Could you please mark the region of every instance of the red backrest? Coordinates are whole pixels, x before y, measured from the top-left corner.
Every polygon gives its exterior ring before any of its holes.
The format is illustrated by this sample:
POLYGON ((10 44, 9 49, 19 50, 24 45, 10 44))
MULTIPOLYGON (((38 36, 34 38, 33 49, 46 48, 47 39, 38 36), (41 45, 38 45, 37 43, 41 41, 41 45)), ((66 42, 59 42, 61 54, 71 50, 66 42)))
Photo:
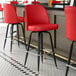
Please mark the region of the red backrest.
POLYGON ((65 15, 66 27, 66 35, 68 39, 76 41, 76 7, 68 6, 66 6, 65 9, 65 15))
POLYGON ((1 5, 1 2, 0 4, 0 11, 3 11, 3 9, 1 5))
POLYGON ((52 1, 52 3, 61 3, 61 1, 52 1))
POLYGON ((24 1, 22 2, 24 3, 28 3, 28 0, 24 1))
POLYGON ((18 4, 18 2, 16 1, 12 1, 9 3, 14 4, 18 4))
POLYGON ((17 17, 17 15, 15 11, 13 6, 10 4, 6 4, 5 2, 4 7, 4 22, 7 23, 17 23, 18 22, 17 17))
POLYGON ((0 2, 0 6, 1 8, 1 4, 0 2))
POLYGON ((26 29, 27 30, 28 30, 28 26, 31 25, 44 24, 50 23, 49 22, 49 20, 48 15, 44 7, 40 5, 28 5, 26 6, 25 7, 25 23, 26 27, 25 25, 26 29))
MULTIPOLYGON (((10 4, 18 4, 18 2, 16 1, 10 1, 10 4)), ((16 11, 16 7, 14 6, 15 11, 16 11)))
POLYGON ((34 1, 30 2, 36 4, 37 3, 41 3, 38 1, 34 1))

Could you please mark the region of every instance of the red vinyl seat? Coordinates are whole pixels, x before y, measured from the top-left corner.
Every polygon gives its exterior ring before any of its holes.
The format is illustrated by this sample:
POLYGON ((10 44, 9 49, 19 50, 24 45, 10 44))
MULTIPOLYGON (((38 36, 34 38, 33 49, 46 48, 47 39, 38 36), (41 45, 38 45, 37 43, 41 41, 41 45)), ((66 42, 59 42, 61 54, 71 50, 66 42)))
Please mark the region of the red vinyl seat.
POLYGON ((52 39, 51 33, 47 31, 51 30, 55 30, 58 29, 58 25, 56 24, 51 24, 49 21, 48 15, 44 7, 40 5, 36 5, 38 4, 34 5, 26 5, 25 8, 25 26, 27 31, 31 31, 31 35, 30 33, 28 44, 27 51, 25 59, 25 63, 24 64, 25 66, 27 61, 29 48, 30 47, 31 37, 33 33, 37 33, 38 35, 38 72, 39 72, 40 58, 40 52, 41 54, 41 59, 43 63, 43 33, 49 34, 50 38, 50 40, 52 48, 53 55, 56 68, 57 66, 55 55, 53 44, 52 39))
POLYGON ((45 31, 54 30, 58 28, 57 24, 48 24, 48 27, 47 24, 39 24, 37 25, 29 25, 28 30, 29 31, 43 31, 47 30, 45 31))
POLYGON ((52 3, 55 3, 53 4, 57 3, 61 3, 61 1, 52 1, 52 3))
POLYGON ((69 66, 68 65, 70 65, 71 61, 72 54, 74 42, 76 42, 76 7, 70 6, 66 6, 65 9, 65 15, 66 29, 66 35, 67 39, 71 40, 72 42, 70 48, 69 56, 68 58, 68 62, 67 65, 68 63, 66 70, 66 72, 65 76, 68 76, 69 66))
POLYGON ((19 22, 24 22, 24 17, 17 16, 19 22))
POLYGON ((26 42, 25 39, 25 34, 23 26, 21 23, 22 22, 24 22, 24 18, 22 17, 17 17, 16 10, 15 12, 14 6, 10 5, 12 4, 6 4, 5 2, 4 7, 4 22, 7 23, 8 23, 7 30, 6 29, 6 34, 4 44, 4 48, 5 48, 7 37, 9 26, 11 23, 11 46, 10 51, 12 51, 12 47, 13 33, 13 29, 15 24, 17 26, 17 30, 18 40, 18 46, 19 44, 19 25, 21 25, 23 33, 24 41, 25 42, 26 42))
POLYGON ((24 3, 28 3, 28 0, 24 1, 22 2, 24 3))

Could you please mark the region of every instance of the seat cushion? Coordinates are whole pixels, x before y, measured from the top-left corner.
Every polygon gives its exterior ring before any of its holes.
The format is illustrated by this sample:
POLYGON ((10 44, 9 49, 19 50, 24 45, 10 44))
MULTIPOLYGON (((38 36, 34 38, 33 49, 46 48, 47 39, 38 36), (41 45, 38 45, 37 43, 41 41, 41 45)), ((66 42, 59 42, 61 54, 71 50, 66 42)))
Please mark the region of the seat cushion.
POLYGON ((0 11, 3 11, 3 8, 0 8, 0 11))
POLYGON ((57 24, 40 24, 36 25, 29 25, 27 30, 30 31, 46 31, 51 30, 55 30, 59 27, 58 26, 57 24))
POLYGON ((20 22, 24 22, 24 17, 22 17, 18 16, 18 20, 19 24, 20 22))

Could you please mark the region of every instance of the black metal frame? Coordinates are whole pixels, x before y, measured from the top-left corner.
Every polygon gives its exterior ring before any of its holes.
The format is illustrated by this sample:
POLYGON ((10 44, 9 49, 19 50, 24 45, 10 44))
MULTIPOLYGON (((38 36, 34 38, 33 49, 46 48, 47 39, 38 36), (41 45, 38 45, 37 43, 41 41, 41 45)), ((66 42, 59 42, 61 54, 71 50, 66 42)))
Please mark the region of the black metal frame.
MULTIPOLYGON (((70 65, 72 54, 74 42, 73 40, 72 43, 70 47, 70 50, 68 59, 68 63, 66 64, 70 65)), ((65 76, 68 76, 69 66, 67 66, 65 76)))
MULTIPOLYGON (((10 51, 11 53, 12 51, 12 47, 13 35, 14 32, 13 31, 14 25, 18 26, 17 27, 17 31, 18 41, 18 46, 20 46, 19 43, 19 24, 21 25, 23 34, 25 47, 26 49, 26 45, 25 34, 25 30, 22 24, 20 23, 16 23, 16 24, 11 24, 11 31, 10 29, 11 33, 11 42, 10 46, 11 44, 10 51)), ((7 38, 9 26, 10 24, 7 25, 7 26, 5 39, 3 49, 5 49, 7 38)))
MULTIPOLYGON (((54 30, 54 48, 56 48, 56 30, 54 30)), ((56 15, 54 15, 54 24, 56 24, 56 15)))
POLYGON ((25 66, 27 61, 29 49, 31 40, 32 34, 33 33, 38 33, 38 71, 39 73, 40 60, 40 56, 41 54, 41 59, 43 63, 43 52, 44 54, 43 49, 43 33, 45 33, 49 34, 50 38, 50 40, 52 48, 53 55, 56 68, 57 66, 55 55, 53 44, 52 39, 51 33, 47 31, 35 32, 34 31, 30 33, 28 44, 26 55, 24 65, 25 66))

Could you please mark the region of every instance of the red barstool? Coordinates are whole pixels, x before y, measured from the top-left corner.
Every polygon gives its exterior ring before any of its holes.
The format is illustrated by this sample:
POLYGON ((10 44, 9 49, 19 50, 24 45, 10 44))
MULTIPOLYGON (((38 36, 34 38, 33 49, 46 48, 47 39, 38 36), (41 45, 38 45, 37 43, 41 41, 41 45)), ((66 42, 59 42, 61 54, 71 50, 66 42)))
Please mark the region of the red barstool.
POLYGON ((11 4, 18 4, 18 1, 10 1, 11 4))
MULTIPOLYGON (((10 4, 18 4, 20 2, 16 1, 10 1, 10 4)), ((16 12, 17 12, 17 8, 14 6, 13 6, 16 12)), ((18 16, 18 19, 21 19, 22 17, 18 16)), ((24 18, 25 17, 23 17, 23 18, 24 18)))
POLYGON ((60 3, 62 2, 60 1, 52 1, 53 4, 60 3))
MULTIPOLYGON (((18 4, 18 1, 10 1, 10 4, 18 4)), ((17 12, 17 8, 14 6, 13 6, 16 12, 17 12)), ((22 18, 22 17, 18 16, 19 19, 22 18)), ((23 17, 23 18, 24 18, 25 17, 23 17)))
MULTIPOLYGON (((10 1, 10 4, 18 4, 18 1, 10 1)), ((15 11, 16 11, 16 7, 14 6, 15 11)))
POLYGON ((27 50, 26 56, 25 59, 25 63, 24 64, 25 66, 27 61, 29 49, 31 40, 31 37, 33 33, 37 33, 38 35, 38 73, 39 71, 40 60, 40 56, 41 54, 42 63, 43 61, 43 33, 45 33, 49 34, 50 38, 50 40, 52 48, 53 55, 55 63, 56 68, 57 66, 55 55, 53 44, 52 40, 52 36, 51 36, 50 32, 47 31, 51 30, 55 30, 59 27, 58 26, 57 24, 50 24, 49 20, 48 15, 44 7, 40 5, 29 5, 25 6, 25 20, 26 24, 25 22, 26 27, 25 25, 27 31, 33 31, 30 33, 29 40, 27 50))
MULTIPOLYGON (((10 4, 19 4, 19 2, 17 1, 10 1, 10 4)), ((24 19, 24 11, 23 13, 23 17, 17 16, 19 20, 22 18, 24 19)), ((16 12, 17 12, 17 8, 14 6, 13 6, 16 12)), ((18 38, 18 46, 19 44, 19 36, 18 38)), ((25 23, 23 23, 24 27, 25 29, 25 23)))
POLYGON ((33 1, 30 3, 35 4, 39 4, 41 2, 37 1, 33 1))
POLYGON ((24 18, 22 17, 18 18, 14 8, 11 4, 6 4, 5 2, 4 7, 4 22, 7 23, 8 23, 7 30, 6 29, 6 34, 4 43, 4 47, 2 48, 5 48, 7 37, 9 26, 11 23, 11 45, 10 50, 12 53, 12 47, 13 33, 13 29, 15 24, 17 26, 17 30, 18 40, 18 46, 19 44, 19 25, 21 25, 23 33, 24 41, 25 42, 26 42, 25 39, 25 34, 23 26, 21 23, 22 22, 24 22, 24 18))
POLYGON ((22 2, 24 3, 22 4, 27 3, 28 3, 28 0, 22 2))
POLYGON ((2 12, 2 20, 3 18, 3 9, 1 5, 1 2, 0 4, 0 12, 2 12))
POLYGON ((66 6, 65 9, 65 14, 66 28, 66 33, 67 39, 71 40, 72 42, 70 48, 69 56, 68 59, 66 72, 65 76, 69 75, 68 74, 69 68, 69 66, 71 62, 72 53, 73 49, 74 42, 76 42, 76 7, 68 6, 66 6))

